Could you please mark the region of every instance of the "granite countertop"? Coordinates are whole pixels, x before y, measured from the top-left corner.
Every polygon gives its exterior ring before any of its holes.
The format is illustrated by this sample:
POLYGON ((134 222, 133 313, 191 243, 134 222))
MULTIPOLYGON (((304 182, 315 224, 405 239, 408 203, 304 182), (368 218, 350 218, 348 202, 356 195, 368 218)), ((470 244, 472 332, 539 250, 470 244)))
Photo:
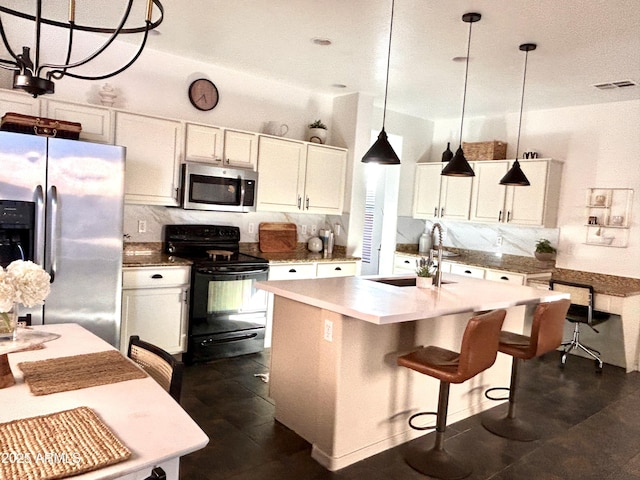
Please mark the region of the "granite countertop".
MULTIPOLYGON (((282 263, 330 262, 343 261, 357 261, 362 259, 358 257, 347 256, 344 247, 336 246, 332 255, 326 258, 320 253, 309 252, 305 243, 298 243, 296 250, 291 252, 275 253, 264 253, 260 251, 257 243, 240 243, 240 252, 263 258, 273 264, 282 263)), ((125 243, 123 257, 123 267, 157 266, 190 266, 193 262, 187 259, 169 255, 162 252, 163 244, 159 242, 153 243, 125 243)))
MULTIPOLYGON (((501 270, 529 275, 551 274, 555 266, 555 261, 545 262, 539 261, 533 257, 510 255, 505 254, 499 257, 492 253, 488 252, 450 248, 445 248, 444 253, 443 260, 449 262, 492 269, 501 270)), ((415 255, 417 257, 423 256, 418 253, 417 245, 410 244, 408 245, 398 245, 396 252, 403 254, 415 255)))
MULTIPOLYGON (((640 279, 580 271, 557 268, 553 270, 551 279, 585 284, 593 286, 595 293, 620 297, 624 297, 640 295, 640 279)), ((549 285, 547 280, 542 281, 533 279, 529 282, 549 285)))

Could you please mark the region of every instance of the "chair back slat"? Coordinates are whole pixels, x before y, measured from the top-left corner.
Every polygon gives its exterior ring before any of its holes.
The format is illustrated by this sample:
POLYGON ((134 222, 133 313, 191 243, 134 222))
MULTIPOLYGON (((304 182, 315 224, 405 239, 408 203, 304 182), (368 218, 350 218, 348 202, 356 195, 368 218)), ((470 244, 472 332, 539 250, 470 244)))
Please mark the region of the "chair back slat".
POLYGON ((139 336, 130 336, 128 352, 128 357, 136 363, 179 403, 180 400, 182 379, 184 364, 162 349, 152 344, 140 340, 139 336))
POLYGON ((593 293, 593 287, 589 285, 562 283, 558 281, 553 281, 551 288, 552 290, 570 294, 571 298, 571 303, 573 304, 585 306, 592 306, 593 293))

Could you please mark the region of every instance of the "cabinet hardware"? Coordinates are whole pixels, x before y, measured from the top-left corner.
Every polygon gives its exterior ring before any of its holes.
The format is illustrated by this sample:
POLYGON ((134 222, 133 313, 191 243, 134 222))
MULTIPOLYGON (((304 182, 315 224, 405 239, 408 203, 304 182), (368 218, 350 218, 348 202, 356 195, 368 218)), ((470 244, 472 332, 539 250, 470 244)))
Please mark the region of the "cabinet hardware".
POLYGON ((293 268, 288 271, 290 273, 295 273, 297 272, 296 269, 293 268))
POLYGON ((511 212, 509 210, 507 213, 507 223, 510 222, 510 216, 511 212))
POLYGON ((308 211, 309 207, 309 196, 306 196, 306 208, 308 211))
POLYGON ((337 271, 341 271, 342 270, 341 267, 337 267, 333 270, 337 271))
POLYGON ((500 210, 499 213, 498 220, 499 222, 502 221, 502 210, 500 210))
POLYGON ((464 273, 469 274, 473 273, 469 270, 465 270, 464 273))
POLYGON ((508 281, 509 279, 509 278, 505 276, 501 276, 500 279, 503 280, 508 281))
POLYGON ((434 215, 432 216, 437 217, 437 210, 438 210, 437 206, 435 207, 434 208, 434 215))
POLYGON ((154 467, 151 472, 151 475, 144 480, 166 480, 166 474, 164 470, 162 468, 158 467, 154 467))
POLYGON ((297 208, 300 209, 301 209, 301 205, 302 199, 300 195, 298 195, 297 208))
POLYGON ((440 215, 441 219, 444 215, 444 208, 441 208, 440 215))
POLYGON ((155 274, 150 277, 153 279, 162 279, 163 277, 163 275, 159 274, 155 274))

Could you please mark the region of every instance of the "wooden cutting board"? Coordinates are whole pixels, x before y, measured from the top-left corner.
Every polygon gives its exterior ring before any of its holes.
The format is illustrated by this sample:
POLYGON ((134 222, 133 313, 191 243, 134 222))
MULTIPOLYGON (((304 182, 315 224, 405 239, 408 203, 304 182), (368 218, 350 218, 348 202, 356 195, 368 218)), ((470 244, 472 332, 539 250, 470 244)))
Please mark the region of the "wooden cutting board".
POLYGON ((259 223, 259 248, 261 252, 270 253, 295 251, 297 243, 297 229, 296 224, 290 223, 267 222, 259 223))

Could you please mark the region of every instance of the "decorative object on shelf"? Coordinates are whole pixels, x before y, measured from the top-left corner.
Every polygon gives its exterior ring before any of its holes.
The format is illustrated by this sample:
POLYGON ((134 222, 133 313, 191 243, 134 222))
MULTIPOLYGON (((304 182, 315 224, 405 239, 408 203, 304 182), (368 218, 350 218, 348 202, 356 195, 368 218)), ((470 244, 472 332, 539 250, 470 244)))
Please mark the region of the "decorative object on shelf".
POLYGON ((462 142, 462 147, 465 154, 465 159, 475 161, 482 160, 501 160, 506 158, 507 143, 502 141, 492 140, 494 141, 478 142, 462 142))
POLYGON ((394 8, 395 0, 392 0, 388 50, 386 76, 383 115, 382 128, 378 136, 378 138, 362 158, 362 163, 375 163, 389 165, 395 165, 400 164, 399 158, 390 144, 384 128, 386 116, 386 110, 388 89, 390 65, 391 43, 393 24, 394 8))
MULTIPOLYGON (((519 159, 519 146, 521 133, 523 106, 525 90, 528 53, 536 49, 537 45, 533 43, 526 43, 519 46, 520 50, 525 52, 525 57, 523 73, 523 77, 520 108, 518 132, 517 139, 515 160, 511 168, 499 182, 501 185, 520 186, 530 186, 530 183, 520 166, 519 159)), ((535 158, 533 156, 534 152, 526 152, 529 156, 525 158, 535 158)))
POLYGON ((105 83, 100 89, 98 93, 100 97, 100 101, 102 105, 110 107, 114 105, 117 95, 114 88, 108 83, 105 83))
POLYGON ((525 151, 523 154, 523 159, 534 159, 538 158, 538 153, 534 151, 525 151))
MULTIPOLYGON (((0 68, 14 71, 13 88, 25 90, 36 98, 38 95, 54 93, 55 87, 52 79, 59 80, 65 76, 86 80, 102 80, 117 75, 132 65, 138 58, 144 49, 149 32, 159 26, 163 22, 164 8, 159 0, 147 0, 145 26, 123 28, 129 19, 131 8, 127 8, 118 26, 114 28, 105 28, 76 24, 76 0, 68 0, 68 20, 42 17, 42 0, 36 0, 35 15, 6 7, 0 5, 0 11, 18 17, 33 21, 35 28, 34 54, 35 62, 31 58, 31 47, 23 46, 22 53, 16 54, 15 49, 10 46, 3 26, 0 21, 0 33, 5 47, 12 59, 0 59, 0 68), (134 56, 121 67, 111 73, 96 75, 83 75, 69 72, 72 69, 87 64, 92 61, 108 48, 120 34, 144 34, 140 45, 134 56), (69 31, 66 49, 60 53, 65 63, 51 61, 41 64, 41 43, 45 43, 49 46, 55 43, 53 38, 47 38, 47 42, 41 42, 41 31, 44 24, 69 31), (79 31, 108 34, 109 38, 84 59, 71 60, 73 45, 74 32, 79 31), (159 13, 159 18, 152 22, 153 7, 154 3, 159 13)), ((83 4, 89 9, 94 8, 93 3, 86 0, 83 4)), ((64 3, 60 0, 54 3, 64 3)))
POLYGON ((442 162, 448 162, 452 159, 454 155, 450 148, 450 142, 447 142, 447 146, 445 151, 442 154, 442 162))
POLYGON ((604 195, 597 195, 595 198, 595 200, 594 205, 599 206, 604 206, 606 202, 606 196, 604 195))
POLYGON ((466 61, 465 64, 465 73, 461 121, 459 146, 453 158, 442 170, 441 175, 448 176, 454 176, 471 177, 476 175, 465 157, 462 145, 463 126, 466 101, 470 49, 472 28, 473 23, 478 22, 481 18, 481 14, 477 13, 467 13, 462 16, 462 20, 469 24, 469 30, 466 61))
POLYGON ((552 260, 557 252, 556 248, 552 246, 549 240, 542 238, 537 241, 534 256, 535 254, 535 258, 541 261, 548 261, 552 260))
POLYGON ((199 78, 191 83, 188 90, 188 97, 193 106, 199 110, 206 111, 211 110, 218 104, 219 98, 219 93, 217 87, 210 80, 203 78, 199 78))
POLYGON ((323 144, 326 142, 327 126, 319 120, 316 121, 308 125, 309 133, 309 142, 323 144))
POLYGON ((280 122, 274 121, 267 121, 264 128, 264 133, 275 136, 282 137, 288 133, 289 129, 288 125, 280 122))
POLYGON ((323 249, 323 242, 320 238, 316 236, 317 237, 311 237, 308 241, 307 247, 310 252, 317 253, 321 252, 323 249))
POLYGON ((16 260, 9 264, 6 270, 0 267, 0 338, 13 338, 17 324, 18 308, 20 304, 29 307, 43 303, 50 291, 50 275, 38 265, 30 261, 16 260))
POLYGON ((620 215, 615 215, 611 217, 611 225, 616 226, 622 226, 624 223, 624 217, 620 215))
POLYGON ((433 284, 432 278, 436 272, 436 268, 433 262, 430 258, 421 257, 420 259, 416 260, 416 286, 419 288, 430 288, 433 284))

